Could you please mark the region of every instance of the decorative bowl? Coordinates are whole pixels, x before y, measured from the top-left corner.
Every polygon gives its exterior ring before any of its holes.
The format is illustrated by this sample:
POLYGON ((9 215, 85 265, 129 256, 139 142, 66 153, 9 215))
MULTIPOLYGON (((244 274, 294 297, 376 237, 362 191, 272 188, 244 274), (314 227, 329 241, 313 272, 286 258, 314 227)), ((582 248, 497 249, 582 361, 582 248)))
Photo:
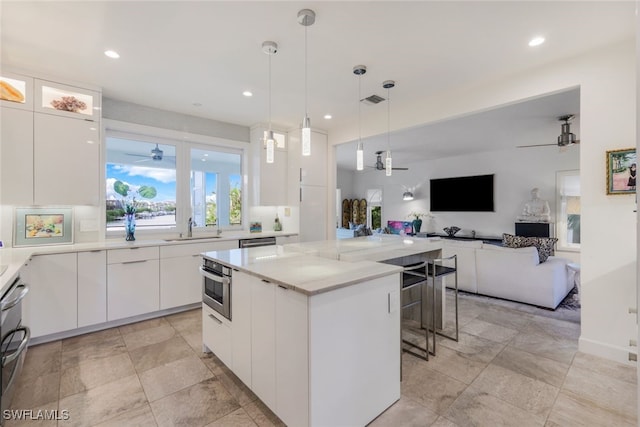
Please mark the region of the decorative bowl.
POLYGON ((451 227, 446 227, 443 229, 445 232, 449 237, 453 237, 457 232, 461 230, 459 227, 455 226, 449 226, 451 227))

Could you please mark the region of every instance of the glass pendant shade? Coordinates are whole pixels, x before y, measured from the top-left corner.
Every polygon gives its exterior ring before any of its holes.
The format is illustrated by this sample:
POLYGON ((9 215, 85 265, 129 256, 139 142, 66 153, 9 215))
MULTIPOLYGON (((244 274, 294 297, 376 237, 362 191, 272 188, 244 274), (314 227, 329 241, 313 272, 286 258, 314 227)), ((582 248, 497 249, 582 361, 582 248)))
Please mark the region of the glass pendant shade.
POLYGON ((391 176, 392 174, 392 161, 391 152, 390 150, 386 152, 385 165, 386 176, 391 176))
POLYGON ((305 117, 303 122, 302 133, 302 156, 311 156, 311 138, 310 119, 307 117, 305 117))
POLYGON ((275 138, 274 137, 273 131, 269 130, 267 133, 266 140, 266 162, 269 163, 274 163, 275 138))
POLYGON ((364 169, 364 161, 363 157, 364 157, 363 143, 359 142, 357 147, 356 156, 356 168, 359 172, 360 171, 364 169))
POLYGON ((405 201, 409 201, 414 199, 413 193, 409 191, 407 191, 403 193, 403 200, 405 201))

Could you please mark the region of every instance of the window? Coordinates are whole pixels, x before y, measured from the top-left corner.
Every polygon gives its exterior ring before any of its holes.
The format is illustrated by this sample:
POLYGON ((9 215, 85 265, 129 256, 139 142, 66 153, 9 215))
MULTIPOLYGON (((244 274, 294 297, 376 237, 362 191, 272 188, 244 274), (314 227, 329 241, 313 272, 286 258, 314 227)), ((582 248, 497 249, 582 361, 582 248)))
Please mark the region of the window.
POLYGON ((224 151, 201 148, 191 148, 190 160, 191 168, 191 206, 196 227, 219 226, 223 227, 242 225, 242 191, 241 168, 241 153, 233 150, 224 151))
POLYGON ((371 189, 367 191, 367 211, 367 224, 373 231, 382 227, 381 213, 382 203, 382 190, 378 189, 371 189))
POLYGON ((580 202, 580 177, 578 169, 573 171, 567 171, 557 172, 557 215, 558 221, 557 226, 558 250, 579 250, 581 241, 580 228, 581 211, 580 202))
POLYGON ((176 145, 154 143, 128 138, 106 137, 106 229, 124 229, 124 215, 127 205, 136 209, 136 227, 140 229, 149 228, 162 228, 175 227, 176 223, 175 213, 177 196, 176 175, 176 145))

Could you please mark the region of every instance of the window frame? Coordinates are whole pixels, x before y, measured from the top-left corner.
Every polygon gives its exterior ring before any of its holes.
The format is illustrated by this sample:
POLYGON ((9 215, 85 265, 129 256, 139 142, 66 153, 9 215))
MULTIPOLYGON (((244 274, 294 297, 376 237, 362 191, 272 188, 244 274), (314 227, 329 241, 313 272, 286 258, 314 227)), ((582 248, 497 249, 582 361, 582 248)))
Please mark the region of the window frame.
MULTIPOLYGON (((249 142, 195 134, 105 118, 102 122, 102 140, 100 170, 102 184, 100 192, 100 225, 106 239, 124 237, 122 230, 107 230, 106 223, 106 146, 106 137, 131 138, 145 142, 176 145, 176 225, 153 229, 142 229, 136 230, 136 235, 145 238, 160 238, 164 235, 173 237, 177 234, 186 234, 188 229, 187 222, 191 212, 190 181, 190 158, 191 148, 238 153, 241 157, 240 171, 242 198, 242 226, 222 226, 219 230, 226 231, 244 230, 244 225, 248 223, 249 210, 247 184, 248 156, 249 142)), ((213 232, 212 227, 195 227, 193 231, 194 237, 197 233, 203 235, 213 232)))

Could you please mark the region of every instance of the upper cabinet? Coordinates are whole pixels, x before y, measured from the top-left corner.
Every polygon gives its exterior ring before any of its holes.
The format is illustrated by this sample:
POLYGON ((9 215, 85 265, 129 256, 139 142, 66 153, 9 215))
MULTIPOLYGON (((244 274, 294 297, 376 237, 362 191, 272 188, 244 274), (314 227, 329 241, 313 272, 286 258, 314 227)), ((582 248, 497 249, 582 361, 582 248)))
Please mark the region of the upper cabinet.
POLYGON ((328 140, 326 134, 315 130, 311 131, 311 156, 303 156, 301 153, 301 134, 299 130, 294 130, 289 132, 289 154, 290 158, 289 165, 289 171, 291 178, 301 185, 323 186, 327 187, 327 160, 328 140))
POLYGON ((31 111, 33 110, 34 97, 33 95, 34 79, 30 77, 3 71, 0 75, 0 106, 21 109, 31 111))
POLYGON ((100 93, 90 90, 48 81, 35 79, 35 90, 34 111, 42 113, 51 114, 65 117, 95 121, 100 119, 101 103, 100 93))
POLYGON ((274 132, 276 142, 274 152, 274 163, 267 163, 266 158, 266 147, 264 143, 264 132, 268 129, 261 125, 253 126, 250 133, 251 147, 251 164, 250 168, 251 172, 251 204, 254 206, 282 206, 287 205, 287 179, 288 163, 287 140, 285 133, 277 131, 274 132))

